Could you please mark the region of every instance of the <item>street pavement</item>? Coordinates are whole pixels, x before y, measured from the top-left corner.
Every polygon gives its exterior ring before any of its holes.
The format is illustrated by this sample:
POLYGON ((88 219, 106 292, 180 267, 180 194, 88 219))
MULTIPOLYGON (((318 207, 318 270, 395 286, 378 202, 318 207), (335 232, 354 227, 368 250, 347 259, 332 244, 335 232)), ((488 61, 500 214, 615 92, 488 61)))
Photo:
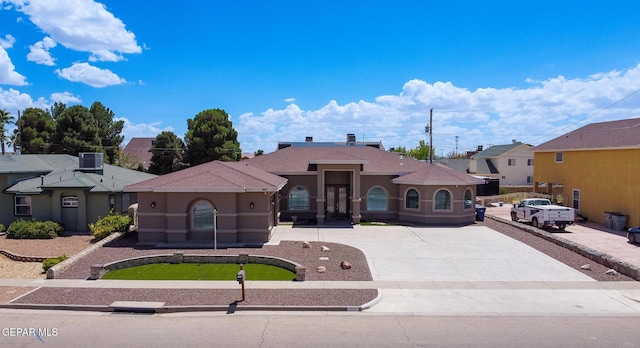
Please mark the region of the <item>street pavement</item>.
MULTIPOLYGON (((582 273, 530 247, 480 224, 459 227, 361 226, 357 225, 346 228, 280 225, 275 229, 269 244, 276 244, 283 240, 344 243, 362 250, 366 256, 373 276, 373 282, 332 282, 328 281, 274 282, 247 281, 246 288, 379 288, 379 298, 359 308, 363 314, 408 313, 419 315, 549 315, 590 316, 615 315, 640 316, 640 282, 598 282, 582 273)), ((622 233, 612 233, 582 225, 568 227, 561 237, 614 256, 636 265, 640 265, 636 246, 628 243, 622 233)), ((1 279, 0 286, 59 287, 150 288, 149 281, 6 279, 1 279)), ((153 281, 153 288, 237 288, 236 282, 153 281)), ((508 218, 509 206, 487 208, 486 214, 508 218)))

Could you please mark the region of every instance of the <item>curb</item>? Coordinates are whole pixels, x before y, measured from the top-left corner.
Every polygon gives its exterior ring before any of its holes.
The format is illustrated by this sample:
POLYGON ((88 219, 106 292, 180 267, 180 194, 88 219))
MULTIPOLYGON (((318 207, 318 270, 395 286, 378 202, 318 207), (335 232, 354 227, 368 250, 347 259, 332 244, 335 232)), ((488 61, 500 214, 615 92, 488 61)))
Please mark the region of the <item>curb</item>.
POLYGON ((605 266, 613 269, 618 272, 630 277, 640 282, 640 269, 634 265, 628 263, 610 255, 590 248, 555 235, 551 233, 531 226, 490 215, 485 216, 498 222, 507 224, 556 244, 567 249, 577 253, 593 261, 605 266))
POLYGON ((341 312, 360 312, 371 307, 364 307, 368 304, 361 306, 277 306, 257 305, 239 306, 231 304, 229 305, 205 305, 183 306, 166 306, 150 309, 131 308, 121 307, 116 308, 105 305, 75 305, 53 304, 24 304, 9 303, 5 304, 0 304, 0 309, 39 310, 83 311, 110 313, 128 313, 161 314, 177 313, 196 312, 223 312, 233 313, 237 311, 302 311, 341 312))

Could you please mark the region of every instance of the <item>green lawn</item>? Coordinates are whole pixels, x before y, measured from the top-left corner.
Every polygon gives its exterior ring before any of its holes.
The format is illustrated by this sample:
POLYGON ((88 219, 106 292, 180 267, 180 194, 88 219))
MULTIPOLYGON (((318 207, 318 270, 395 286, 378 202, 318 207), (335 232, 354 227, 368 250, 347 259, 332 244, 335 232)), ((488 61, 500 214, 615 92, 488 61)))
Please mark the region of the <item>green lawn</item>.
MULTIPOLYGON (((210 264, 188 263, 177 264, 159 263, 121 269, 108 272, 101 279, 143 280, 236 280, 236 275, 240 269, 238 264, 210 264)), ((290 281, 296 279, 296 274, 283 268, 268 265, 258 264, 245 264, 244 269, 246 273, 246 280, 283 280, 290 281)))

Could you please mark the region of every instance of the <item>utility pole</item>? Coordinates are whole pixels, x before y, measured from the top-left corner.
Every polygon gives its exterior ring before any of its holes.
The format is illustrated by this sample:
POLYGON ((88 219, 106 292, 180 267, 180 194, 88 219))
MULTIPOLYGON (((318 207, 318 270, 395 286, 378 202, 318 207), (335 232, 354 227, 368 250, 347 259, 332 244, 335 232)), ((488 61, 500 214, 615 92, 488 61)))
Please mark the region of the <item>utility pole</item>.
POLYGON ((17 118, 17 125, 18 131, 16 139, 16 144, 14 144, 14 151, 17 155, 21 154, 21 141, 22 127, 22 123, 20 119, 20 110, 18 110, 17 113, 18 117, 17 118))
POLYGON ((429 130, 430 141, 429 142, 429 163, 432 163, 433 159, 433 148, 432 144, 433 144, 432 140, 433 128, 432 124, 433 108, 431 108, 430 111, 429 130))
POLYGON ((455 150, 455 155, 457 158, 458 152, 458 144, 459 136, 455 136, 456 149, 455 150))

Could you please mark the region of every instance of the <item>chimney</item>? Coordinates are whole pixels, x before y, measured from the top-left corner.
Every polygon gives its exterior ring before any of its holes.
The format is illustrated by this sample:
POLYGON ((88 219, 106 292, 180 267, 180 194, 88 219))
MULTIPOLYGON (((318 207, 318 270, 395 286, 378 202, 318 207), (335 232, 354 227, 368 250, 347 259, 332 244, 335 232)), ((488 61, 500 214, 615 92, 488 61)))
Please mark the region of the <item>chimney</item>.
POLYGON ((356 139, 355 134, 350 133, 348 134, 347 135, 347 145, 355 145, 356 141, 356 139))
POLYGON ((308 135, 305 139, 305 142, 313 142, 313 137, 309 136, 308 135))
POLYGON ((478 152, 483 151, 483 145, 478 145, 477 150, 478 152))

